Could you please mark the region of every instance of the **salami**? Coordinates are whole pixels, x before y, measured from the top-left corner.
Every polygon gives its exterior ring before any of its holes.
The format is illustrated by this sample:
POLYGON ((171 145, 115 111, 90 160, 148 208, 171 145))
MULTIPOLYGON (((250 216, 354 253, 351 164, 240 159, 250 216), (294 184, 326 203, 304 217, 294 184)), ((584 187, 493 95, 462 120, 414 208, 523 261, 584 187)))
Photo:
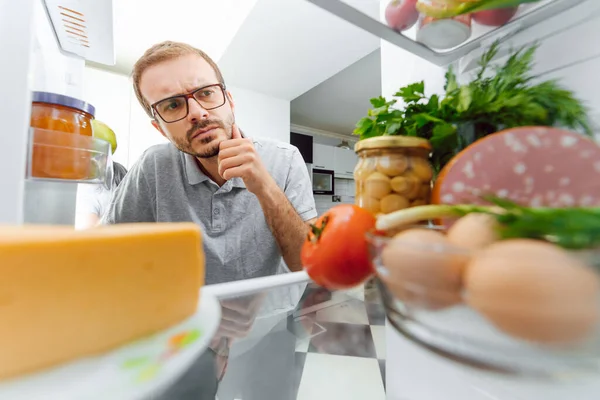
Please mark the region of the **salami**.
POLYGON ((600 146, 592 140, 577 133, 550 127, 521 127, 498 132, 474 143, 455 156, 443 169, 437 179, 432 192, 432 202, 436 204, 486 204, 481 196, 490 195, 509 199, 521 205, 533 207, 583 207, 600 206, 600 146))

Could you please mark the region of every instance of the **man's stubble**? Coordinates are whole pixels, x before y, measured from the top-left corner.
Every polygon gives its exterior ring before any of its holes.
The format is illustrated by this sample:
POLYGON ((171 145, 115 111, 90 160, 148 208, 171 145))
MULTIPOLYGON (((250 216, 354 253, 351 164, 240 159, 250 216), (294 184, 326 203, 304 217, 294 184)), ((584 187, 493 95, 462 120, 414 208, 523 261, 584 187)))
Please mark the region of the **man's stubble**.
POLYGON ((185 139, 173 139, 175 146, 181 151, 197 158, 206 159, 216 157, 219 153, 220 143, 215 136, 211 135, 197 139, 193 139, 199 142, 204 146, 207 146, 201 151, 197 151, 192 147, 192 137, 198 130, 203 129, 209 126, 213 126, 222 129, 226 132, 226 140, 232 138, 232 128, 234 117, 230 117, 231 122, 226 124, 221 120, 207 120, 196 123, 188 130, 185 139))

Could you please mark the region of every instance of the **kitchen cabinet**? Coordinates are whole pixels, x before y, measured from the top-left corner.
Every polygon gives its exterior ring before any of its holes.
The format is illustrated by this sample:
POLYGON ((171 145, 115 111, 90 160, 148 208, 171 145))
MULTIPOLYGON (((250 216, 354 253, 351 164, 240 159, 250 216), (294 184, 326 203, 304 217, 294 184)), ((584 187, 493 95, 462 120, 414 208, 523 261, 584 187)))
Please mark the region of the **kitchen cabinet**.
POLYGON ((295 133, 291 132, 290 135, 290 143, 296 147, 297 147, 301 154, 303 158, 305 163, 309 164, 313 164, 313 138, 312 136, 295 133))
POLYGON ((354 151, 342 148, 334 147, 333 149, 333 153, 335 177, 353 179, 353 172, 358 161, 358 157, 354 151))
POLYGON ((334 153, 335 147, 331 146, 323 145, 314 143, 313 148, 313 168, 320 169, 331 170, 335 170, 334 153))

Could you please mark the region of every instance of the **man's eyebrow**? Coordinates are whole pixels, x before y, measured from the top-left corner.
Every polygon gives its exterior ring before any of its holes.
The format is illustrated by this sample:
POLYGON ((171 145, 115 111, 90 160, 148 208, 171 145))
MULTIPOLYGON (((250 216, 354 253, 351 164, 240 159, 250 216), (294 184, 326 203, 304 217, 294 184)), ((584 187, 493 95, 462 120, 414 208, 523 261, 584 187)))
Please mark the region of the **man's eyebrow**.
POLYGON ((185 94, 187 94, 204 87, 215 85, 215 83, 201 82, 200 84, 196 85, 191 89, 188 91, 183 91, 171 94, 166 90, 161 94, 163 95, 162 99, 165 99, 185 94))

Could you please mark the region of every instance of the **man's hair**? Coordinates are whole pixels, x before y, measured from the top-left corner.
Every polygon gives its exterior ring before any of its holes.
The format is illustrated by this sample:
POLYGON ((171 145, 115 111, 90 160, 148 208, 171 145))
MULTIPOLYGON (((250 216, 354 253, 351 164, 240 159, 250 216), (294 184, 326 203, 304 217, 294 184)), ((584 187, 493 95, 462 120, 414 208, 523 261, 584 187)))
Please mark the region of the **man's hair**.
POLYGON ((145 70, 154 65, 190 54, 196 54, 202 57, 214 70, 220 83, 224 84, 224 80, 221 71, 215 62, 204 52, 187 44, 178 42, 169 41, 165 41, 154 45, 148 49, 138 61, 134 64, 132 75, 134 91, 138 100, 149 116, 152 116, 150 105, 143 96, 140 90, 140 85, 141 77, 145 70))

